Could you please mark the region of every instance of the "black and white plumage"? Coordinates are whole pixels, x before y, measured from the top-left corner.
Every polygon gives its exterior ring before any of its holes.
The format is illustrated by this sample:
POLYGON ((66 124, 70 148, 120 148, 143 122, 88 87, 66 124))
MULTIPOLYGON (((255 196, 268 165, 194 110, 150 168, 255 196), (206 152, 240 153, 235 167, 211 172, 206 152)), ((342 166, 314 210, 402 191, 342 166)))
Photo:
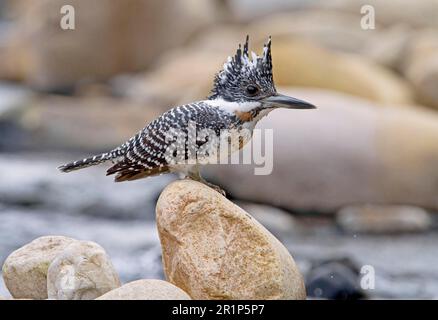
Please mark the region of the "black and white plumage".
MULTIPOLYGON (((314 108, 312 104, 293 98, 284 96, 277 93, 274 85, 272 71, 271 38, 265 45, 261 57, 252 52, 251 59, 248 50, 248 36, 242 50, 240 46, 234 57, 229 57, 222 70, 216 75, 211 95, 205 100, 200 101, 172 108, 150 123, 143 129, 125 143, 109 152, 63 165, 58 168, 65 173, 106 162, 113 162, 113 166, 108 169, 107 175, 116 174, 115 181, 133 180, 158 174, 173 172, 177 172, 195 179, 201 180, 197 166, 204 161, 190 149, 190 145, 186 143, 189 139, 194 138, 196 142, 196 147, 201 147, 210 141, 197 137, 190 137, 191 132, 199 132, 203 130, 213 131, 218 138, 223 130, 240 131, 244 129, 249 132, 240 139, 238 145, 231 148, 231 152, 235 151, 240 148, 251 139, 251 135, 257 121, 274 109, 280 107, 299 109, 307 109, 314 108), (176 151, 168 150, 171 146, 183 147, 176 151)), ((217 156, 217 145, 211 144, 211 150, 207 150, 206 154, 213 157, 217 156)))

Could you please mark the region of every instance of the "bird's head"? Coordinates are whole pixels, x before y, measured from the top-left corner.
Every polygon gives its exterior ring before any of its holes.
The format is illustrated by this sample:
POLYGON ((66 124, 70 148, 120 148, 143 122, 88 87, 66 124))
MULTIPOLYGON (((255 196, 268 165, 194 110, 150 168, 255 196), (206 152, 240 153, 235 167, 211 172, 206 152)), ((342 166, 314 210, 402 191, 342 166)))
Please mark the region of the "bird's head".
POLYGON ((208 99, 220 101, 225 104, 236 103, 245 110, 235 110, 241 112, 250 112, 254 109, 259 110, 270 110, 280 107, 294 109, 314 109, 315 106, 304 101, 277 93, 273 80, 271 46, 271 37, 264 46, 262 55, 258 56, 253 51, 249 57, 248 45, 249 37, 247 36, 243 49, 240 44, 234 57, 230 56, 220 72, 216 76, 214 82, 214 86, 208 99))

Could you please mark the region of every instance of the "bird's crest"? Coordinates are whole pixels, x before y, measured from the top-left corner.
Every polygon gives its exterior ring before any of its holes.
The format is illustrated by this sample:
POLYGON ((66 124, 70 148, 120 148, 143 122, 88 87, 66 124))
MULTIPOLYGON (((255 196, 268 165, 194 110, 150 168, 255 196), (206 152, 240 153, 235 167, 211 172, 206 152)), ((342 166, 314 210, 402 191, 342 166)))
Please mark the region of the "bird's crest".
POLYGON ((259 56, 255 53, 251 51, 251 56, 249 50, 249 36, 247 36, 243 49, 240 43, 234 56, 229 56, 222 69, 215 77, 213 89, 209 98, 212 99, 222 94, 227 88, 231 89, 239 84, 242 80, 251 79, 257 82, 262 82, 263 85, 273 86, 272 62, 271 47, 271 36, 264 45, 262 55, 259 56))

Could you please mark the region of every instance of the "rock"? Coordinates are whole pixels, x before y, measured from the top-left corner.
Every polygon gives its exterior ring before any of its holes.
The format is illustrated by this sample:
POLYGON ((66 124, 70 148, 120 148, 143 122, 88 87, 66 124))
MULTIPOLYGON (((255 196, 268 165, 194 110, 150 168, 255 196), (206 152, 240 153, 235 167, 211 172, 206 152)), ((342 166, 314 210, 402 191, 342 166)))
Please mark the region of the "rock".
POLYGON ((410 206, 399 206, 367 205, 357 206, 348 206, 341 209, 337 215, 337 223, 346 231, 352 233, 391 233, 414 232, 426 231, 430 228, 432 223, 430 215, 424 209, 410 206))
POLYGON ((113 148, 125 141, 161 113, 163 110, 152 105, 146 107, 144 103, 109 97, 71 97, 52 95, 48 95, 33 100, 24 107, 10 113, 2 120, 6 123, 3 129, 4 133, 0 138, 0 145, 8 149, 40 149, 77 150, 94 152, 113 148), (108 123, 113 124, 108 127, 108 123))
POLYGON ((0 57, 4 57, 5 66, 0 62, 0 76, 16 79, 20 78, 33 86, 46 90, 56 90, 71 86, 82 79, 104 79, 117 73, 142 70, 155 60, 157 55, 168 49, 185 43, 193 33, 217 20, 216 3, 194 0, 161 1, 157 3, 145 0, 131 0, 121 3, 105 0, 98 4, 91 4, 85 0, 75 0, 68 3, 75 8, 75 30, 64 30, 60 28, 61 15, 59 10, 65 3, 59 0, 34 3, 26 0, 15 8, 15 23, 9 36, 10 41, 2 46, 0 57), (2 69, 5 74, 1 74, 2 69))
MULTIPOLYGON (((283 37, 273 38, 273 44, 274 77, 277 85, 292 86, 307 86, 331 89, 352 94, 383 103, 394 104, 411 104, 413 100, 413 95, 408 83, 391 71, 375 63, 368 59, 357 55, 331 51, 305 41, 283 37), (323 76, 329 73, 330 77, 323 76)), ((205 49, 213 46, 199 39, 198 44, 186 49, 176 51, 163 57, 159 65, 153 72, 138 76, 119 79, 118 92, 125 92, 126 96, 154 105, 167 106, 203 99, 209 94, 213 84, 214 75, 221 69, 226 57, 233 54, 236 49, 236 42, 230 44, 232 37, 224 37, 223 46, 228 49, 217 50, 205 49), (191 77, 184 76, 191 73, 191 77)), ((263 41, 251 41, 251 49, 259 53, 263 45, 263 41)))
POLYGON ((121 284, 118 276, 109 258, 104 249, 99 245, 90 241, 76 241, 67 246, 62 252, 57 255, 48 268, 47 280, 48 298, 62 300, 87 300, 94 299, 116 288, 120 287, 121 284))
POLYGON ((2 272, 5 284, 12 296, 17 299, 47 299, 47 273, 50 264, 61 251, 76 240, 61 236, 45 236, 36 239, 10 254, 3 265, 2 272))
POLYGON ((438 109, 438 38, 436 30, 420 31, 413 41, 411 41, 408 52, 406 55, 403 72, 407 79, 413 84, 418 100, 427 105, 438 109))
POLYGON ((412 104, 413 98, 411 90, 408 84, 394 73, 363 57, 356 55, 330 51, 312 44, 296 40, 283 40, 277 41, 273 40, 272 50, 275 82, 280 86, 300 86, 324 88, 351 94, 385 104, 412 104))
POLYGON ((355 264, 348 258, 320 262, 314 264, 306 277, 306 289, 309 296, 314 298, 352 300, 366 298, 364 291, 360 288, 359 271, 355 264))
POLYGON ((128 283, 101 296, 96 300, 191 300, 190 296, 185 292, 176 286, 166 281, 153 279, 143 279, 128 283))
POLYGON ((373 6, 375 13, 375 20, 378 25, 386 26, 399 23, 419 28, 422 27, 438 27, 438 22, 434 13, 438 11, 438 3, 434 0, 419 0, 414 2, 409 0, 397 0, 385 2, 377 0, 334 0, 332 1, 322 1, 318 3, 319 8, 326 10, 331 9, 336 12, 347 12, 357 14, 358 18, 361 18, 361 7, 365 5, 373 6))
POLYGON ((157 203, 157 222, 160 239, 162 245, 164 270, 167 280, 184 290, 194 299, 305 299, 306 296, 302 277, 292 257, 282 244, 250 215, 204 184, 187 180, 182 180, 170 184, 162 193, 157 203))
POLYGON ((160 61, 159 65, 151 72, 132 77, 119 77, 113 80, 113 84, 117 87, 117 91, 135 101, 141 101, 146 104, 157 105, 163 108, 169 108, 173 105, 177 105, 181 101, 186 103, 191 101, 204 99, 208 94, 212 87, 215 73, 219 71, 228 54, 232 53, 235 49, 231 49, 227 54, 219 52, 201 50, 200 48, 178 50, 164 56, 160 61), (186 76, 190 73, 190 77, 186 76))
POLYGON ((212 166, 205 171, 211 181, 220 185, 234 198, 274 205, 289 210, 315 210, 319 212, 334 212, 344 206, 354 203, 404 204, 434 209, 438 209, 438 184, 438 172, 435 167, 438 160, 438 150, 435 145, 438 138, 438 115, 433 111, 422 108, 392 108, 333 92, 309 89, 288 89, 277 88, 280 92, 312 102, 320 108, 312 111, 276 110, 271 113, 258 124, 256 128, 265 129, 274 128, 272 173, 268 175, 254 175, 254 168, 260 165, 244 165, 212 166))
POLYGON ((376 62, 399 72, 409 44, 416 32, 411 26, 402 23, 384 27, 378 25, 371 31, 357 27, 359 18, 357 13, 312 8, 314 9, 278 13, 256 20, 248 26, 247 33, 253 35, 253 40, 259 43, 264 42, 265 29, 269 31, 275 42, 296 39, 302 39, 311 42, 316 45, 338 51, 362 55, 376 62))
POLYGON ((285 11, 254 20, 247 28, 247 33, 252 36, 252 40, 258 43, 263 43, 266 39, 266 29, 273 38, 273 48, 275 48, 275 44, 280 41, 287 41, 295 39, 300 39, 305 40, 319 46, 339 51, 354 53, 359 53, 363 51, 372 36, 373 38, 376 32, 383 32, 379 29, 375 30, 371 33, 367 30, 357 29, 358 19, 356 14, 345 12, 338 12, 316 9, 311 10, 285 11))
POLYGON ((274 234, 285 233, 293 232, 296 227, 296 222, 292 214, 286 211, 272 206, 240 201, 239 200, 236 204, 246 211, 271 232, 274 234))

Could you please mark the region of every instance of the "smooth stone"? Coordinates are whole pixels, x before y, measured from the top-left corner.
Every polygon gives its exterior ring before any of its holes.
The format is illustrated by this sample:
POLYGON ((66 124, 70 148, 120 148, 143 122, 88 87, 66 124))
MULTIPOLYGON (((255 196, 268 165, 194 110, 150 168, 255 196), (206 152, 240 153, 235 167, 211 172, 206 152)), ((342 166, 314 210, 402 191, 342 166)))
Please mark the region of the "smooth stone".
POLYGON ((389 205, 355 205, 342 208, 337 214, 336 220, 339 226, 344 230, 350 233, 392 233, 415 232, 420 232, 428 230, 431 226, 432 220, 428 212, 422 208, 411 206, 389 205))
POLYGON ((163 260, 164 270, 167 280, 184 290, 194 299, 306 299, 303 278, 288 250, 268 231, 249 214, 206 185, 191 180, 181 180, 168 185, 159 197, 156 208, 157 224, 163 252, 163 260))
POLYGON ((150 279, 141 279, 143 280, 138 280, 128 283, 101 296, 96 300, 191 300, 190 296, 181 289, 170 283, 162 280, 150 279))
POLYGON ((103 248, 99 245, 90 241, 78 241, 72 243, 63 250, 52 262, 49 267, 47 276, 48 298, 62 300, 89 300, 94 299, 116 288, 120 287, 121 284, 118 276, 108 256, 103 248))
POLYGON ((70 244, 77 240, 61 236, 45 236, 36 239, 10 254, 4 263, 2 270, 3 279, 5 284, 12 296, 16 299, 47 299, 47 276, 49 265, 55 258, 62 251, 70 244))

